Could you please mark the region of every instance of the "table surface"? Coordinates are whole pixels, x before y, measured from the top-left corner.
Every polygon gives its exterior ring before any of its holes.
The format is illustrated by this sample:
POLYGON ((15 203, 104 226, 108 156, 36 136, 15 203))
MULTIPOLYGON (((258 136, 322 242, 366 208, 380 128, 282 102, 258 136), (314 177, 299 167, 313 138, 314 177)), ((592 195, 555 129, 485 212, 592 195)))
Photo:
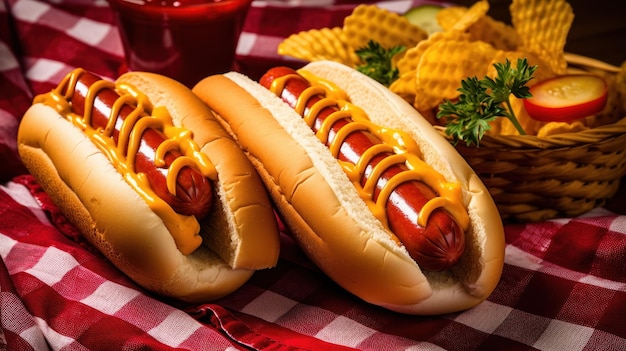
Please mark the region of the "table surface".
MULTIPOLYGON (((534 223, 505 224, 506 249, 504 267, 500 283, 488 299, 470 310, 438 316, 414 316, 398 314, 368 304, 346 292, 320 272, 302 253, 286 231, 281 232, 281 255, 277 267, 257 272, 243 287, 225 298, 197 305, 184 305, 150 294, 128 279, 89 245, 67 221, 15 157, 15 135, 20 118, 36 94, 51 90, 69 70, 80 66, 109 79, 123 71, 123 55, 118 33, 105 0, 8 0, 0 4, 0 159, 4 160, 0 172, 0 350, 54 350, 117 349, 191 350, 206 349, 315 350, 626 350, 626 264, 626 207, 621 196, 610 204, 575 218, 560 218, 534 223)), ((357 3, 349 0, 295 1, 255 1, 248 17, 238 52, 243 69, 254 77, 269 66, 298 63, 276 55, 276 45, 287 36, 300 30, 338 25, 357 3)), ((567 48, 572 52, 593 57, 618 65, 626 59, 623 13, 614 2, 572 1, 576 16, 567 48)), ((383 6, 402 11, 424 0, 379 2, 383 6)), ((506 14, 507 1, 491 0, 491 14, 495 17, 506 14)))

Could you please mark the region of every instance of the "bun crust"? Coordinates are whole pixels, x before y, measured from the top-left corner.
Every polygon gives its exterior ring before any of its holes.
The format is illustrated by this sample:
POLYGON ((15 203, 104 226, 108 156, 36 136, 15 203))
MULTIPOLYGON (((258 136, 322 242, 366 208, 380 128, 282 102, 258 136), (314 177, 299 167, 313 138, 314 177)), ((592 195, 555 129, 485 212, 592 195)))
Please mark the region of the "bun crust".
MULTIPOLYGON (((450 144, 437 134, 431 126, 419 125, 423 129, 428 129, 427 136, 415 138, 428 156, 427 162, 449 179, 459 181, 465 188, 465 199, 470 210, 471 227, 468 237, 469 244, 460 264, 453 271, 441 273, 423 272, 403 247, 397 245, 383 226, 373 215, 335 159, 323 144, 319 142, 305 122, 294 111, 261 85, 238 73, 231 73, 205 78, 192 89, 222 120, 226 128, 240 144, 261 175, 280 213, 301 247, 318 267, 342 287, 366 301, 399 312, 413 314, 440 314, 469 308, 484 300, 492 291, 500 277, 504 254, 503 228, 497 210, 484 186, 450 144), (254 119, 246 117, 254 114, 254 119)), ((339 75, 330 79, 348 92, 349 97, 381 94, 382 86, 368 83, 369 77, 351 74, 339 75), (358 93, 347 90, 347 81, 352 82, 358 93)), ((374 101, 382 110, 393 111, 403 118, 421 119, 417 112, 399 98, 381 95, 380 101, 374 101)), ((370 101, 351 101, 370 114, 370 101)), ((345 69, 331 66, 330 71, 345 69)), ((375 123, 382 124, 381 120, 371 119, 375 123)), ((350 72, 357 72, 345 67, 350 72)))
MULTIPOLYGON (((244 165, 230 169, 230 162, 218 162, 209 154, 219 172, 225 169, 226 174, 219 174, 217 210, 202 227, 203 244, 190 255, 182 255, 160 217, 155 214, 147 204, 124 180, 122 176, 96 146, 77 128, 60 115, 56 109, 37 102, 29 108, 22 119, 18 133, 18 150, 25 165, 56 204, 85 237, 117 267, 141 286, 158 294, 190 302, 208 301, 227 295, 241 286, 251 277, 255 270, 275 265, 278 258, 278 232, 272 208, 263 190, 262 183, 253 176, 254 170, 238 148, 230 138, 220 146, 202 148, 204 152, 223 152, 222 158, 232 157, 244 165), (234 183, 241 183, 241 191, 250 191, 250 196, 231 189, 234 183), (252 230, 245 224, 258 219, 259 223, 251 233, 241 234, 252 230), (254 251, 249 248, 256 245, 266 250, 254 251)), ((204 116, 208 109, 189 91, 172 91, 172 101, 176 100, 175 94, 188 103, 193 99, 203 107, 197 113, 204 116)), ((198 133, 205 136, 208 145, 213 139, 221 140, 226 134, 222 131, 198 133)), ((210 129, 220 125, 206 116, 201 124, 210 129)), ((188 124, 193 126, 195 117, 190 116, 188 124)))

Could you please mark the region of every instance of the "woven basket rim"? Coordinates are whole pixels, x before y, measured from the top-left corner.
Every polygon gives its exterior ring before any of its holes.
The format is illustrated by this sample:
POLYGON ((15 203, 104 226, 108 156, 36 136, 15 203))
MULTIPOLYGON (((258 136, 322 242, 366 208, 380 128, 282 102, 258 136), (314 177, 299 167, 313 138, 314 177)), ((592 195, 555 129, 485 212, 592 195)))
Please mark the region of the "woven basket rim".
MULTIPOLYGON (((524 147, 545 149, 549 148, 568 147, 585 144, 591 144, 626 133, 626 116, 615 123, 575 132, 562 133, 541 137, 533 135, 485 135, 480 142, 480 147, 487 147, 502 146, 518 148, 524 147)), ((445 136, 445 128, 438 126, 437 129, 445 136)))

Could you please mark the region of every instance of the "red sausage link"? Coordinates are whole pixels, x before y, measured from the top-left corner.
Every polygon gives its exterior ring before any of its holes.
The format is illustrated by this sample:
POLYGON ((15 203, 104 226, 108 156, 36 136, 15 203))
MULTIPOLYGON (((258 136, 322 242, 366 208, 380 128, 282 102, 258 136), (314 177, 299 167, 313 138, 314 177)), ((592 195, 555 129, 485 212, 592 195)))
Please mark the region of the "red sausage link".
MULTIPOLYGON (((183 215, 193 215, 199 220, 207 216, 211 209, 213 201, 213 186, 210 180, 203 175, 196 169, 186 166, 181 169, 176 182, 176 195, 171 194, 167 189, 166 180, 168 169, 174 160, 182 154, 175 150, 168 151, 164 158, 166 164, 162 167, 157 167, 154 161, 156 150, 161 143, 166 140, 166 136, 158 130, 153 128, 147 128, 142 135, 140 145, 135 160, 135 169, 137 173, 144 173, 147 177, 151 187, 155 194, 171 206, 174 211, 183 215)), ((111 107, 120 96, 114 89, 102 89, 96 94, 91 124, 93 128, 105 127, 109 118, 111 107)), ((81 116, 84 112, 85 98, 90 86, 101 79, 92 73, 84 72, 80 77, 76 85, 75 91, 71 99, 73 111, 81 116)), ((134 106, 124 105, 122 108, 112 136, 116 145, 117 143, 122 122, 133 110, 134 106)))
MULTIPOLYGON (((413 259, 425 270, 436 271, 441 271, 449 268, 457 263, 465 248, 465 234, 460 226, 450 215, 447 211, 440 209, 433 211, 425 227, 420 226, 416 219, 422 207, 431 199, 438 195, 429 186, 419 181, 408 181, 400 184, 392 192, 386 204, 386 212, 390 229, 404 245, 413 259)), ((341 145, 337 159, 356 164, 365 151, 374 145, 383 143, 376 136, 366 131, 357 131, 349 134, 341 145)), ((311 85, 305 78, 301 77, 297 79, 288 79, 280 96, 290 106, 294 108, 300 94, 311 85)), ((385 184, 396 174, 407 169, 404 164, 395 164, 384 171, 377 181, 373 200, 375 201, 385 184)), ((261 85, 269 89, 274 80, 286 75, 297 74, 293 69, 285 67, 276 67, 268 71, 260 80, 261 85)), ((387 153, 380 153, 369 162, 361 182, 362 187, 370 175, 374 166, 391 154, 387 153)), ((320 127, 324 119, 337 110, 338 106, 330 106, 321 110, 314 123, 313 129, 315 133, 320 127)), ((347 119, 339 120, 332 125, 326 146, 330 145, 339 129, 351 120, 347 119)), ((307 114, 309 108, 325 96, 317 95, 308 101, 303 115, 307 114)))

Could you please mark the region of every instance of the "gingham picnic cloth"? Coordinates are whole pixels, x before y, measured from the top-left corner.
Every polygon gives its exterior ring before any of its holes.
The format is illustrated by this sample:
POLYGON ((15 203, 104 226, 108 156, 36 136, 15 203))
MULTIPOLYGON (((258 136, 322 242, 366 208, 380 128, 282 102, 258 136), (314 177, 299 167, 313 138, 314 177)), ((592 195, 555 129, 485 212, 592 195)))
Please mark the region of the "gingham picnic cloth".
MULTIPOLYGON (((15 134, 18 122, 36 94, 48 91, 70 70, 80 66, 109 79, 124 71, 122 48, 107 3, 103 0, 62 0, 46 2, 31 0, 3 0, 0 9, 0 349, 15 350, 222 350, 226 349, 301 350, 626 350, 626 210, 619 214, 598 208, 583 216, 529 224, 506 224, 506 262, 500 283, 488 300, 467 311, 439 316, 407 316, 371 306, 341 289, 313 266, 284 231, 281 235, 281 255, 277 267, 257 272, 241 289, 222 299, 201 305, 184 305, 152 295, 138 287, 95 251, 60 213, 15 156, 15 134)), ((304 2, 283 3, 254 1, 237 51, 241 69, 253 78, 272 65, 299 63, 276 56, 276 45, 289 34, 310 28, 339 25, 355 5, 349 1, 327 0, 310 7, 304 2)), ((402 12, 420 1, 386 1, 379 4, 402 12)))

